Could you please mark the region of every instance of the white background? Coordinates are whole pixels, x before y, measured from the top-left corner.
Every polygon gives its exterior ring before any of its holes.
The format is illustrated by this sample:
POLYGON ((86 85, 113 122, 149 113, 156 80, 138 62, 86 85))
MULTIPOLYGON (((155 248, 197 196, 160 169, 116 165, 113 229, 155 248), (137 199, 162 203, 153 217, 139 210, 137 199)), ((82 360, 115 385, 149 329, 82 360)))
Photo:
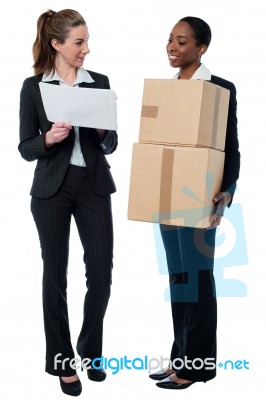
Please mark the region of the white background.
MULTIPOLYGON (((218 302, 218 360, 246 360, 250 362, 250 370, 218 370, 218 378, 206 384, 199 383, 177 395, 188 400, 194 395, 199 399, 251 398, 254 393, 265 394, 265 371, 263 361, 265 350, 265 299, 265 254, 263 237, 265 229, 264 201, 265 119, 265 0, 232 0, 214 1, 207 0, 183 2, 176 0, 100 0, 30 1, 8 0, 0 5, 1 73, 0 109, 1 113, 1 278, 0 282, 1 310, 1 335, 0 366, 1 398, 6 399, 63 399, 57 378, 44 373, 45 344, 44 339, 41 296, 42 265, 38 237, 29 208, 30 200, 29 193, 35 164, 25 162, 17 151, 19 94, 23 80, 32 74, 32 44, 35 38, 37 17, 47 9, 75 8, 86 18, 91 37, 90 42, 91 53, 84 64, 86 68, 108 75, 112 86, 118 97, 119 149, 108 158, 119 191, 112 196, 115 234, 114 265, 112 293, 105 320, 104 339, 104 356, 109 357, 168 357, 173 337, 170 304, 164 300, 164 292, 167 286, 167 275, 159 275, 152 224, 126 220, 132 144, 138 140, 141 99, 144 78, 171 78, 175 71, 168 64, 165 48, 171 28, 181 18, 188 15, 201 17, 210 24, 213 34, 212 44, 202 60, 214 74, 235 82, 238 95, 239 138, 242 156, 241 178, 235 200, 242 205, 248 250, 249 264, 226 269, 227 278, 243 280, 248 290, 246 297, 219 297, 218 302)), ((109 369, 105 383, 94 383, 87 380, 85 372, 79 374, 83 384, 82 398, 104 399, 110 397, 134 399, 152 399, 173 398, 178 394, 157 388, 148 377, 148 372, 124 370, 113 376, 109 369)), ((72 339, 74 347, 81 326, 83 298, 85 290, 84 269, 81 246, 73 222, 71 236, 68 297, 72 339)))

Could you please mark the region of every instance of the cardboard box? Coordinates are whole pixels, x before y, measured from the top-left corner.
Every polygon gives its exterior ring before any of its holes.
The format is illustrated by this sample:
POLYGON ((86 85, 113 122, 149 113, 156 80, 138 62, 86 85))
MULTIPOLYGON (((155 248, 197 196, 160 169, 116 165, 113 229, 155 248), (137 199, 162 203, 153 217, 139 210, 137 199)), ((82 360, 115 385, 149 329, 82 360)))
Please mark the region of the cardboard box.
POLYGON ((209 218, 212 214, 214 205, 213 198, 220 190, 223 175, 224 153, 210 148, 177 147, 135 143, 133 147, 128 212, 128 220, 134 220, 160 223, 169 225, 205 228, 209 226, 209 218))
POLYGON ((139 142, 146 143, 153 143, 169 145, 180 145, 206 147, 224 151, 229 100, 230 91, 207 81, 201 80, 153 79, 144 79, 144 85, 141 115, 139 142))

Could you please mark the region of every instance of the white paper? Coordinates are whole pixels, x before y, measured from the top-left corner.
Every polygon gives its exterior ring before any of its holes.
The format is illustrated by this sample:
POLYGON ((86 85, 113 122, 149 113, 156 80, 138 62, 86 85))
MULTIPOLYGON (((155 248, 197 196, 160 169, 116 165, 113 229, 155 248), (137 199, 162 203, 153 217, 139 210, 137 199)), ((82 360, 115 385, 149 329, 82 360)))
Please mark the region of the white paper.
POLYGON ((48 120, 52 122, 63 122, 71 124, 73 126, 87 127, 111 130, 117 130, 116 95, 113 90, 107 89, 100 89, 73 87, 50 84, 40 82, 39 84, 44 107, 48 120))

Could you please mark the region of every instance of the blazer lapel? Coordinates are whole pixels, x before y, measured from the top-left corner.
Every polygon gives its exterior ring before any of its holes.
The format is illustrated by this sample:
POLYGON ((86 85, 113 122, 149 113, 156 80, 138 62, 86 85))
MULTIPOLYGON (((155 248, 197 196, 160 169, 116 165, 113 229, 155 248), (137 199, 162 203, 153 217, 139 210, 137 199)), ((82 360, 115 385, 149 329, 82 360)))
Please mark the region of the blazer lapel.
POLYGON ((79 87, 90 88, 95 88, 96 82, 86 83, 88 82, 83 82, 79 84, 79 87))

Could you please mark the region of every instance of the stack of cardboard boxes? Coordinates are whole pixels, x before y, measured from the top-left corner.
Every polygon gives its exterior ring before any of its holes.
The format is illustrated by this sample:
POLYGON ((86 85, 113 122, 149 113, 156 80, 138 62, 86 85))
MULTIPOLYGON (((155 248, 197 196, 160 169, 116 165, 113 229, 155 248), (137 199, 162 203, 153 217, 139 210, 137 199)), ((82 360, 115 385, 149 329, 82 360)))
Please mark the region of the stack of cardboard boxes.
POLYGON ((214 207, 213 198, 220 190, 223 176, 224 154, 229 98, 229 91, 207 81, 199 80, 163 80, 145 79, 144 84, 139 141, 133 145, 128 213, 128 219, 141 221, 154 222, 172 225, 205 228, 209 226, 209 219, 214 207))

